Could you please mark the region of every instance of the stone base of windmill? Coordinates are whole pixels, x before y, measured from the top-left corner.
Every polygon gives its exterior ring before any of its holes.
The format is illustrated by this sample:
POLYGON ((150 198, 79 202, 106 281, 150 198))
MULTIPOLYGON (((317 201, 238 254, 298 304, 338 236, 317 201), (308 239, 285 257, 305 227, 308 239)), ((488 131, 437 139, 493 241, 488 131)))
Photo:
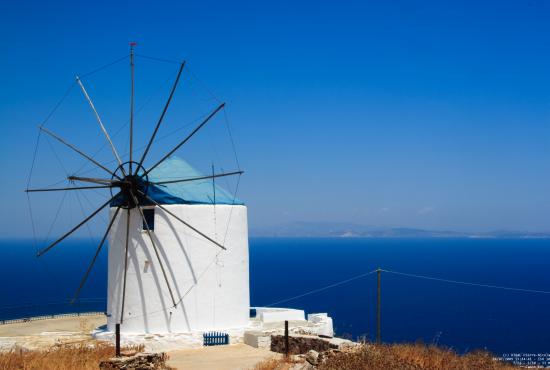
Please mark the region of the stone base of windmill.
MULTIPOLYGON (((244 343, 256 348, 271 349, 271 335, 284 335, 284 322, 289 321, 289 332, 293 335, 306 335, 329 338, 334 335, 332 319, 326 313, 310 314, 306 316, 303 310, 280 308, 270 308, 256 307, 251 310, 254 314, 247 326, 217 330, 229 334, 229 344, 244 343)), ((121 346, 144 345, 146 351, 153 352, 169 351, 190 348, 198 348, 203 346, 203 338, 204 331, 185 333, 137 334, 121 333, 121 346)), ((106 325, 93 331, 92 336, 99 340, 114 341, 114 333, 107 330, 106 325)))

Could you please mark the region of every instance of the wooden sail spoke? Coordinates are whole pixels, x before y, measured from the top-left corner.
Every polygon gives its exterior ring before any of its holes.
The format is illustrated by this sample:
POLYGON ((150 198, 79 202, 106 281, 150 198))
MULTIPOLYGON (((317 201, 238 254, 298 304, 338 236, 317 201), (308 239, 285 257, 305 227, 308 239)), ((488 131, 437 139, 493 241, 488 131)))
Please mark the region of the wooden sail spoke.
POLYGON ((126 233, 125 248, 125 253, 124 270, 123 281, 122 298, 120 318, 121 325, 123 322, 125 305, 126 289, 127 276, 128 264, 129 239, 131 212, 131 208, 128 208, 127 211, 126 233))
POLYGON ((126 175, 125 171, 122 166, 122 162, 120 157, 101 119, 95 107, 84 86, 80 78, 77 75, 76 80, 80 87, 84 95, 90 106, 93 111, 97 121, 110 146, 115 157, 125 177, 126 175))
POLYGON ((208 123, 210 119, 216 115, 225 105, 225 103, 222 103, 199 124, 188 136, 177 145, 160 160, 144 172, 141 176, 145 176, 146 175, 174 153, 177 150, 182 146, 190 139, 204 126, 208 123))
POLYGON ((143 222, 146 227, 146 232, 151 242, 158 261, 164 278, 167 285, 172 302, 175 308, 176 304, 170 284, 163 264, 155 242, 152 235, 148 224, 142 209, 137 198, 133 192, 130 192, 133 198, 137 208, 141 216, 143 222))
POLYGON ((244 171, 234 171, 236 172, 223 173, 215 174, 207 176, 195 177, 194 178, 178 179, 162 181, 154 182, 148 182, 151 184, 157 185, 161 185, 175 183, 188 182, 202 180, 211 179, 228 176, 236 175, 240 175, 244 173, 244 171))
POLYGON ((226 247, 225 247, 199 230, 191 225, 180 218, 163 206, 147 195, 141 192, 140 192, 145 198, 153 203, 167 213, 178 220, 179 221, 192 230, 217 246, 226 251, 226 247))
POLYGON ((90 264, 86 272, 83 277, 79 286, 71 302, 72 305, 77 300, 82 289, 95 263, 102 248, 116 218, 119 212, 121 207, 117 207, 116 211, 112 218, 102 239, 90 264))
POLYGON ((47 129, 40 125, 39 129, 55 139, 65 145, 85 158, 91 162, 111 175, 120 179, 120 177, 110 170, 98 162, 90 156, 86 154, 75 146, 69 143, 65 140, 51 131, 47 129))
POLYGON ((107 179, 98 178, 94 178, 75 176, 69 176, 66 178, 70 181, 73 181, 86 182, 99 184, 111 186, 115 186, 121 183, 120 181, 107 179))
POLYGON ((52 243, 47 247, 41 250, 37 253, 37 257, 41 256, 50 250, 74 232, 91 219, 96 215, 110 203, 118 194, 116 194, 91 214, 65 234, 63 236, 52 243))
POLYGON ((165 105, 160 117, 158 121, 151 137, 141 158, 134 174, 137 175, 140 167, 142 166, 145 159, 154 140, 160 126, 163 120, 169 106, 175 91, 179 81, 180 77, 185 65, 185 62, 182 62, 179 69, 176 79, 173 85, 168 99, 165 105))
POLYGON ((97 186, 89 186, 75 187, 55 188, 30 189, 26 189, 25 192, 44 192, 59 191, 78 190, 97 189, 106 188, 108 189, 113 187, 110 185, 99 185, 97 186))

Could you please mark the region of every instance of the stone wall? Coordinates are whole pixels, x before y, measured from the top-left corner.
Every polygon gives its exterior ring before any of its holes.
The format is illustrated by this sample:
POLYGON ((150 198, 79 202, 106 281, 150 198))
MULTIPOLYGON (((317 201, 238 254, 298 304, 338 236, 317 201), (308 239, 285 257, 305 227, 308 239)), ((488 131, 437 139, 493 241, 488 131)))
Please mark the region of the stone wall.
MULTIPOLYGON (((332 349, 338 349, 339 346, 324 338, 302 335, 298 336, 289 336, 289 354, 297 355, 298 354, 304 354, 311 350, 322 352, 332 349)), ((281 353, 285 353, 285 339, 284 335, 271 335, 271 351, 281 353)))
POLYGON ((164 353, 140 353, 132 356, 113 358, 106 360, 100 362, 99 367, 100 370, 169 370, 170 368, 165 365, 168 356, 164 353))

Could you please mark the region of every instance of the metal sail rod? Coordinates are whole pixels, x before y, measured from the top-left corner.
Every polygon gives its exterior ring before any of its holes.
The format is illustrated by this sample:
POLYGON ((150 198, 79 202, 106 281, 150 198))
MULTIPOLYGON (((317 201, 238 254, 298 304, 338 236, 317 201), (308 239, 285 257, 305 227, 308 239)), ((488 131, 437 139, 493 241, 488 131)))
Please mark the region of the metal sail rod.
POLYGON ((59 191, 76 190, 97 189, 106 188, 110 188, 113 186, 109 185, 100 185, 98 186, 89 186, 75 187, 55 188, 32 189, 27 189, 24 191, 28 193, 33 192, 42 192, 59 191))
POLYGON ((95 160, 90 156, 86 154, 79 149, 73 145, 69 143, 51 131, 47 129, 40 125, 39 129, 52 137, 63 144, 67 146, 102 169, 107 172, 112 176, 114 176, 120 179, 120 177, 104 166, 95 160))
POLYGON ((54 242, 52 243, 47 247, 41 250, 37 253, 37 257, 41 256, 74 232, 75 231, 87 222, 97 214, 111 202, 118 194, 118 193, 115 195, 106 202, 90 215, 69 231, 60 238, 54 242))
POLYGON ((155 128, 151 137, 142 156, 138 166, 137 166, 135 175, 137 175, 137 171, 141 168, 151 146, 167 111, 179 81, 180 77, 185 65, 185 61, 181 63, 181 64, 175 81, 173 85, 168 99, 163 110, 155 128))
POLYGON ((76 80, 85 96, 89 104, 92 109, 99 124, 101 129, 103 132, 111 147, 112 151, 118 162, 119 166, 121 166, 122 171, 125 177, 126 175, 125 171, 122 165, 122 162, 114 145, 107 131, 104 126, 102 121, 93 103, 79 77, 77 75, 76 80))
POLYGON ((138 190, 138 191, 150 201, 167 213, 173 217, 175 218, 186 226, 194 231, 206 239, 226 251, 226 247, 225 247, 216 241, 211 238, 180 218, 166 208, 144 193, 138 190))
POLYGON ((76 176, 69 176, 66 178, 70 181, 74 181, 87 182, 100 184, 105 185, 111 185, 113 186, 120 183, 120 181, 116 180, 105 179, 97 178, 82 177, 76 176))
POLYGON ((70 303, 72 304, 78 299, 80 292, 84 285, 93 267, 102 248, 116 218, 119 212, 121 207, 119 206, 116 210, 99 245, 93 258, 85 274, 84 275, 78 288, 70 303))
POLYGON ((183 179, 169 180, 157 182, 150 182, 150 184, 159 185, 174 183, 177 183, 194 181, 210 179, 222 177, 234 175, 240 175, 244 173, 244 171, 234 171, 236 172, 223 173, 215 174, 207 176, 205 176, 190 178, 183 179))
POLYGON ((169 281, 157 248, 153 238, 151 234, 149 226, 145 217, 142 209, 139 205, 139 202, 136 196, 131 191, 130 193, 138 209, 141 216, 142 220, 146 227, 146 231, 152 244, 155 253, 165 280, 168 288, 173 305, 174 308, 176 304, 173 294, 169 281))
POLYGON ((123 282, 122 299, 120 319, 120 324, 124 323, 123 322, 124 314, 125 300, 126 284, 127 278, 128 260, 129 238, 130 225, 131 209, 128 207, 127 212, 126 232, 125 251, 125 258, 124 271, 123 282))
POLYGON ((222 103, 199 124, 187 137, 169 152, 160 160, 155 164, 144 172, 141 176, 143 177, 169 157, 192 137, 217 113, 225 106, 225 103, 222 103))
POLYGON ((130 134, 129 143, 129 173, 132 174, 132 164, 133 142, 133 134, 134 112, 134 85, 135 81, 134 76, 134 46, 137 44, 134 42, 130 42, 130 58, 131 80, 131 91, 130 114, 130 129, 129 136, 130 134))

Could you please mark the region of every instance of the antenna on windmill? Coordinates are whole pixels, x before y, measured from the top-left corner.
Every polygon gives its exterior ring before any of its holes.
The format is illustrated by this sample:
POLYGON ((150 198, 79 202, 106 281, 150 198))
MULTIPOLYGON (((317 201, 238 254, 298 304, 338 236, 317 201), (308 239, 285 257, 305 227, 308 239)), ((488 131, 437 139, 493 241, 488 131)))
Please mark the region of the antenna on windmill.
POLYGON ((130 114, 130 132, 129 155, 129 172, 132 173, 132 167, 133 145, 133 136, 134 114, 134 89, 135 85, 134 70, 134 47, 138 44, 135 42, 129 42, 130 50, 130 58, 131 80, 131 91, 130 114))

